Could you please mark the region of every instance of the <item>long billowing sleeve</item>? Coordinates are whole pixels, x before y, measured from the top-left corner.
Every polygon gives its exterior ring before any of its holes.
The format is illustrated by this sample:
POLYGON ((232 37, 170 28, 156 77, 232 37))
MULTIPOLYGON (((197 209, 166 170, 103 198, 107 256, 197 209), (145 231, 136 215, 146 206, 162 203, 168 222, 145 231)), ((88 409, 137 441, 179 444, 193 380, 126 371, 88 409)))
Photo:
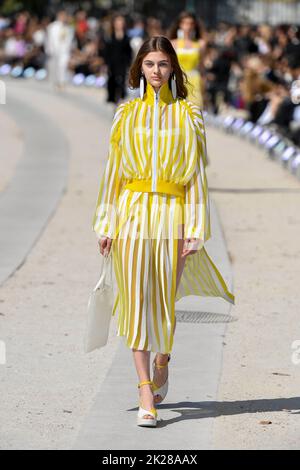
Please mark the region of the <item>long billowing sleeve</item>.
POLYGON ((204 242, 209 239, 211 235, 210 216, 210 204, 206 174, 205 168, 207 164, 207 157, 205 128, 203 115, 201 109, 197 105, 190 103, 188 117, 186 121, 186 132, 185 149, 188 161, 191 162, 191 168, 188 168, 188 171, 192 169, 192 175, 185 187, 185 198, 184 219, 185 223, 184 232, 184 238, 196 238, 202 240, 202 245, 199 246, 199 250, 203 246, 204 242))
POLYGON ((117 216, 116 203, 122 186, 121 155, 121 136, 120 125, 126 103, 121 103, 116 109, 113 120, 111 129, 108 156, 105 169, 100 182, 100 187, 98 195, 96 207, 93 218, 92 225, 93 229, 96 233, 98 238, 104 237, 115 238, 117 223, 117 216))

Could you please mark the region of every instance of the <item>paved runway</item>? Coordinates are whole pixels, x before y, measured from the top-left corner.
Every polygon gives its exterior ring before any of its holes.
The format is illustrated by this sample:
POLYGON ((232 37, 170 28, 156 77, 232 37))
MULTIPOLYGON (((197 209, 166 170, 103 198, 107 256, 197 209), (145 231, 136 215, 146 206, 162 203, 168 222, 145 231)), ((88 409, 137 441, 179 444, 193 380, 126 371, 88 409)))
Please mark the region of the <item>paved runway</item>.
MULTIPOLYGON (((175 305, 179 318, 170 369, 170 386, 167 399, 157 409, 162 420, 156 429, 139 428, 135 425, 138 401, 137 377, 130 351, 124 344, 124 338, 115 337, 117 319, 113 319, 108 346, 98 351, 84 356, 82 345, 88 296, 98 277, 101 259, 91 225, 100 176, 107 153, 112 111, 104 102, 103 92, 98 90, 79 90, 71 87, 63 94, 52 91, 48 84, 10 79, 7 83, 7 104, 2 108, 22 131, 24 149, 9 183, 0 195, 1 242, 0 293, 0 339, 6 343, 7 361, 0 366, 1 388, 5 390, 1 410, 0 448, 115 449, 185 449, 246 448, 251 445, 263 448, 282 443, 292 448, 297 446, 298 421, 290 418, 294 408, 300 406, 296 392, 299 381, 298 369, 290 360, 290 341, 297 338, 298 289, 293 289, 293 274, 299 273, 296 242, 291 238, 287 219, 295 230, 299 222, 296 210, 299 199, 299 182, 269 161, 262 162, 260 151, 215 130, 208 129, 208 142, 211 159, 208 176, 212 205, 212 239, 207 242, 207 250, 236 294, 237 304, 233 307, 221 299, 184 298, 175 305), (277 263, 279 252, 274 250, 269 234, 275 235, 289 256, 277 263), (289 188, 293 192, 273 195, 273 185, 289 188), (275 423, 269 429, 257 423, 269 415, 275 423), (184 312, 200 312, 195 322, 186 322, 184 312), (270 197, 259 193, 259 186, 270 187, 270 197), (267 271, 270 276, 264 286, 259 280, 267 271), (241 193, 216 190, 240 187, 241 193), (253 195, 242 193, 242 187, 253 188, 253 195), (280 287, 280 268, 287 278, 280 287), (272 212, 275 203, 282 224, 272 212), (289 316, 285 320, 279 312, 289 309, 289 316), (261 313, 257 298, 266 309, 261 313), (270 215, 269 221, 264 219, 266 209, 270 215)), ((8 159, 10 149, 5 150, 8 159)))

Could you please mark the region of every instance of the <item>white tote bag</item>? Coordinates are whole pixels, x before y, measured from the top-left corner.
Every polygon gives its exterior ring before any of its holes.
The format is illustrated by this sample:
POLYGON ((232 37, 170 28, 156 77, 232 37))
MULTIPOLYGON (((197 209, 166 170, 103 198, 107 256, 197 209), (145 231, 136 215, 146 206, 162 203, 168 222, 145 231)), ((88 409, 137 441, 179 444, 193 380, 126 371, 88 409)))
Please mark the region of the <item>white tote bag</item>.
POLYGON ((100 278, 89 297, 87 313, 87 322, 84 340, 84 352, 88 353, 97 348, 100 348, 106 345, 108 337, 113 305, 113 293, 112 270, 112 261, 111 248, 108 256, 104 256, 100 278))

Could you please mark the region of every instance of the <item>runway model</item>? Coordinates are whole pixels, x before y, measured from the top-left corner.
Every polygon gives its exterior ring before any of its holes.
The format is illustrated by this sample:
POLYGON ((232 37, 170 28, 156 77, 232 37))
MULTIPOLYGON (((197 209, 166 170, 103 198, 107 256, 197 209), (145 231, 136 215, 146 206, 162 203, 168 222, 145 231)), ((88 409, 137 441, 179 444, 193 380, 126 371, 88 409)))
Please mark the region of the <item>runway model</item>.
POLYGON ((187 100, 186 78, 180 67, 176 53, 169 39, 163 36, 157 36, 144 41, 129 71, 129 85, 133 88, 140 87, 140 97, 119 105, 114 116, 111 131, 109 152, 105 170, 102 176, 92 226, 99 239, 100 253, 105 256, 112 248, 112 259, 118 287, 118 294, 115 300, 113 314, 118 310, 118 336, 124 336, 128 347, 132 349, 137 372, 139 378, 140 404, 138 415, 138 425, 157 426, 157 411, 154 405, 165 399, 168 387, 168 364, 173 344, 175 328, 175 301, 189 295, 221 297, 230 303, 234 303, 234 295, 230 293, 222 276, 204 248, 204 243, 211 237, 209 198, 205 169, 206 165, 206 143, 204 122, 201 108, 187 100), (150 351, 156 353, 153 364, 153 380, 150 379, 150 351))
POLYGON ((186 72, 189 82, 187 85, 188 92, 187 99, 192 102, 203 108, 204 81, 201 75, 201 62, 205 47, 205 41, 200 36, 200 28, 194 15, 189 12, 182 12, 179 16, 174 27, 171 30, 170 39, 176 51, 180 66, 186 72))

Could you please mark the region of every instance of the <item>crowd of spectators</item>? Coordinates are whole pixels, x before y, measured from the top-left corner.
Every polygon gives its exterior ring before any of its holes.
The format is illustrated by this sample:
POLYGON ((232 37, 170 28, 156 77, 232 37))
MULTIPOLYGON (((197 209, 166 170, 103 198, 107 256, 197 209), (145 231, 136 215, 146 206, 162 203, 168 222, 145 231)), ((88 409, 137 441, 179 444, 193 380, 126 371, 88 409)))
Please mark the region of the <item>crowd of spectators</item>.
MULTIPOLYGON (((293 82, 300 78, 300 28, 296 25, 283 25, 271 26, 267 24, 255 25, 242 24, 237 26, 222 22, 214 28, 205 27, 205 23, 199 19, 201 26, 201 34, 205 44, 201 59, 201 68, 205 85, 204 106, 213 113, 217 114, 228 107, 243 111, 251 122, 277 126, 282 133, 300 145, 300 106, 291 99, 291 87, 293 82)), ((111 75, 122 77, 143 41, 147 37, 159 34, 168 36, 169 30, 163 27, 159 18, 125 17, 120 14, 99 18, 89 17, 84 10, 79 10, 67 18, 74 31, 74 37, 69 65, 69 70, 74 74, 81 73, 85 75, 106 75, 111 102, 116 99, 114 95, 115 79, 111 75), (113 41, 122 27, 124 31, 124 39, 122 46, 114 47, 113 41)), ((47 66, 46 35, 47 27, 53 19, 47 17, 40 19, 23 11, 12 17, 0 16, 0 64, 20 65, 38 70, 47 66)))

